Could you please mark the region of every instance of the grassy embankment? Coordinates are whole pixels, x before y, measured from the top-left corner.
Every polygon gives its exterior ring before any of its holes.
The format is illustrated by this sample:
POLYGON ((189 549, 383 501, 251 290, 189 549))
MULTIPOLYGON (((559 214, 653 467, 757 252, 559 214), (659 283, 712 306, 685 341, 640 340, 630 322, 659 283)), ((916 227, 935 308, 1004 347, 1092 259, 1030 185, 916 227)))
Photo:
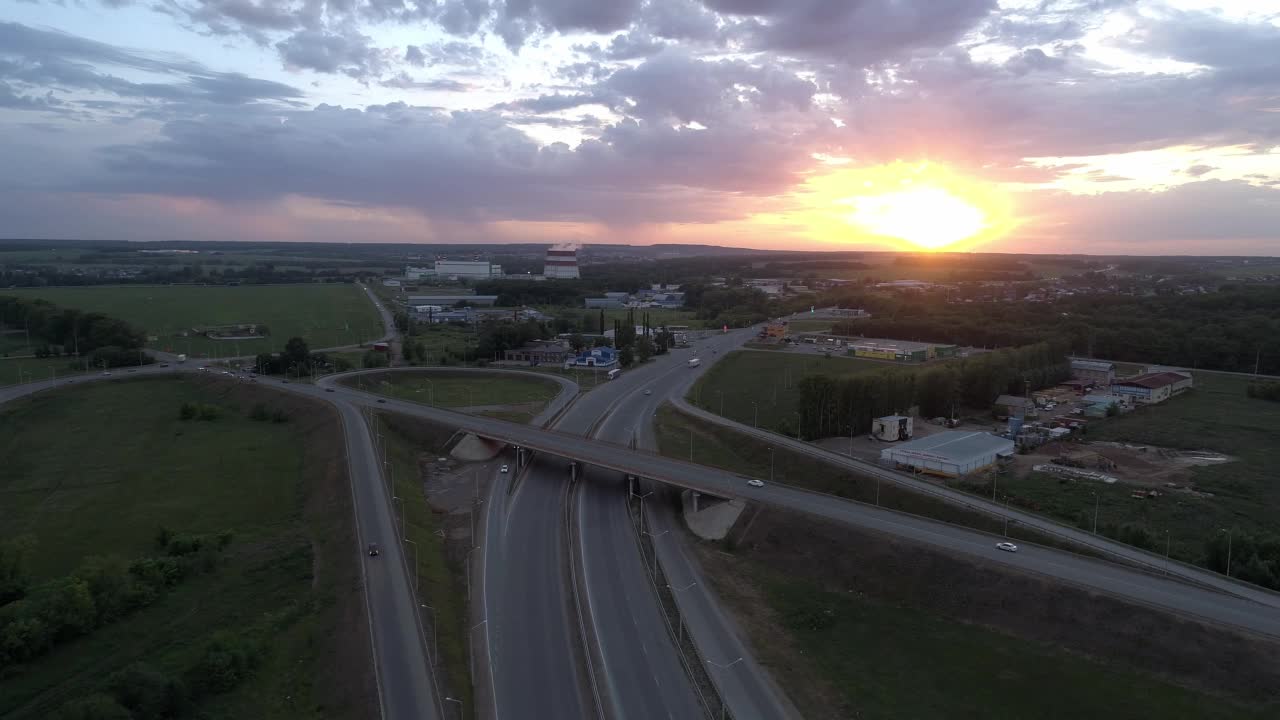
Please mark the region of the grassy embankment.
POLYGON ((383 335, 379 317, 363 291, 351 284, 300 284, 273 286, 101 286, 4 290, 7 295, 43 298, 64 307, 102 313, 128 321, 158 338, 150 347, 201 357, 221 357, 279 351, 290 337, 301 336, 315 349, 361 343, 383 335), (201 336, 182 337, 194 327, 255 322, 266 327, 270 336, 253 340, 212 340, 201 336))
POLYGON ((435 610, 434 626, 430 609, 423 616, 424 627, 428 633, 435 631, 438 636, 431 644, 430 650, 437 666, 437 680, 450 696, 464 700, 468 713, 474 713, 474 703, 469 666, 468 623, 464 557, 456 557, 443 535, 448 535, 447 517, 434 511, 428 503, 424 490, 420 460, 429 460, 441 455, 451 434, 450 430, 380 412, 376 417, 391 466, 394 495, 404 499, 402 511, 406 537, 418 546, 406 544, 404 550, 411 566, 416 561, 421 602, 435 610))
POLYGON ((1275 510, 1280 507, 1280 483, 1275 482, 1274 470, 1280 462, 1276 440, 1280 435, 1280 403, 1246 397, 1247 378, 1197 372, 1195 389, 1168 402, 1091 424, 1088 440, 1107 440, 1192 450, 1211 450, 1238 458, 1233 462, 1192 468, 1191 481, 1196 490, 1212 493, 1212 497, 1198 497, 1161 488, 1161 496, 1150 499, 1131 498, 1132 486, 1060 481, 1058 477, 1033 473, 1024 478, 1005 481, 1004 490, 1012 496, 1013 502, 1082 527, 1092 528, 1096 492, 1099 529, 1131 524, 1145 529, 1151 541, 1150 548, 1163 553, 1168 542, 1173 557, 1203 563, 1205 542, 1227 527, 1235 532, 1280 532, 1275 510))
MULTIPOLYGON (((959 623, 893 598, 876 598, 874 589, 863 593, 834 592, 778 569, 797 560, 767 563, 756 556, 759 543, 807 558, 810 565, 833 547, 827 542, 811 546, 797 525, 792 536, 775 537, 773 530, 759 529, 745 545, 740 539, 721 545, 733 553, 700 552, 721 595, 726 595, 753 637, 761 660, 771 667, 806 717, 927 718, 979 717, 994 718, 1102 716, 1124 718, 1263 718, 1268 714, 1144 675, 1127 667, 1105 665, 1040 643, 977 625, 959 623), (1050 685, 1061 702, 1046 707, 1043 692, 1050 685)), ((659 411, 658 438, 663 455, 688 459, 690 431, 694 436, 694 460, 749 476, 768 478, 771 458, 776 481, 874 502, 875 483, 783 450, 774 449, 740 434, 693 422, 666 406, 659 411)), ((885 486, 880 487, 880 505, 1000 533, 1000 522, 885 486)), ((1023 536, 1019 528, 1009 529, 1014 538, 1023 536)), ((883 568, 868 573, 896 572, 883 568)))
POLYGON ((104 689, 112 673, 136 661, 177 676, 190 669, 217 635, 227 632, 256 641, 266 648, 255 673, 228 693, 205 697, 193 711, 207 718, 364 717, 374 700, 341 433, 335 416, 310 402, 205 378, 201 380, 160 379, 106 383, 40 395, 0 411, 0 540, 29 535, 37 542, 28 569, 35 584, 70 574, 89 556, 116 556, 128 560, 164 554, 154 540, 162 526, 178 533, 234 533, 216 568, 187 579, 152 603, 30 661, 2 681, 0 718, 44 718, 64 702, 104 689), (215 408, 216 420, 179 420, 179 409, 186 402, 215 408), (255 421, 247 416, 257 402, 288 417, 287 422, 255 421))

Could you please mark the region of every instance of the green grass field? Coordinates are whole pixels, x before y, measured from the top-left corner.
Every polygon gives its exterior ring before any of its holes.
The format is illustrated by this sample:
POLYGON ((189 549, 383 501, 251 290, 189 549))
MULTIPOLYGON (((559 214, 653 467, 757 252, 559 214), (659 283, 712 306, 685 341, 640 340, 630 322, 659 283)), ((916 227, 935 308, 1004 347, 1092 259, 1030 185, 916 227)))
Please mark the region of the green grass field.
MULTIPOLYGON (((431 645, 440 652, 439 662, 447 672, 450 692, 460 693, 467 709, 474 708, 469 666, 468 611, 465 587, 465 567, 449 560, 442 519, 429 505, 422 488, 418 458, 424 451, 434 457, 442 455, 450 434, 446 429, 430 435, 409 430, 397 423, 395 416, 379 413, 377 426, 383 434, 394 485, 394 495, 404 499, 401 510, 406 537, 418 546, 415 554, 413 545, 404 545, 411 567, 416 561, 420 598, 436 612, 434 627, 439 639, 431 645)), ((429 630, 433 627, 429 609, 423 617, 424 626, 429 630)))
MULTIPOLYGON (((1108 666, 977 626, 966 625, 914 609, 883 604, 858 595, 830 593, 801 580, 759 573, 768 603, 801 653, 806 668, 796 674, 816 676, 838 692, 841 717, 913 720, 972 718, 986 720, 1109 718, 1117 720, 1159 718, 1167 720, 1256 719, 1274 717, 1274 710, 1248 708, 1120 668, 1108 666)), ((789 688, 803 710, 811 701, 809 694, 789 688)))
POLYGON ((302 336, 313 349, 355 344, 379 337, 383 334, 377 313, 362 291, 353 284, 309 284, 270 286, 105 286, 4 290, 4 294, 43 298, 62 306, 103 313, 133 323, 158 339, 148 344, 153 348, 200 357, 221 357, 281 350, 289 337, 302 336), (267 327, 270 337, 252 340, 213 340, 200 336, 182 336, 194 327, 255 322, 267 327))
POLYGON ((791 418, 793 428, 799 381, 807 375, 823 374, 839 377, 898 367, 888 363, 838 356, 828 358, 817 354, 787 352, 739 351, 730 354, 718 362, 695 383, 688 396, 689 400, 700 407, 746 424, 755 423, 758 406, 758 426, 773 427, 785 419, 791 418))
POLYGON ((399 372, 344 379, 343 383, 353 387, 358 387, 391 397, 440 407, 451 408, 528 403, 536 405, 535 414, 559 393, 561 387, 553 381, 496 371, 489 373, 434 371, 427 372, 399 372))
MULTIPOLYGON (((71 375, 83 373, 87 371, 71 357, 43 358, 0 358, 0 387, 33 381, 55 379, 71 375)), ((112 372, 126 372, 128 368, 120 368, 112 372)))
POLYGON ((191 533, 235 532, 218 569, 185 581, 155 603, 27 664, 21 673, 5 679, 0 698, 0 718, 43 718, 65 701, 98 690, 112 672, 136 660, 176 673, 191 665, 216 631, 242 631, 254 634, 272 647, 257 675, 225 695, 214 696, 200 706, 203 718, 294 718, 330 715, 313 700, 328 666, 335 664, 324 638, 331 636, 336 594, 353 590, 335 585, 336 562, 330 543, 345 542, 342 527, 351 523, 345 491, 322 510, 306 510, 309 495, 322 473, 315 463, 339 432, 331 418, 316 414, 282 423, 256 422, 212 385, 173 378, 97 384, 33 397, 0 412, 0 538, 32 534, 37 544, 31 572, 35 581, 66 575, 90 555, 114 555, 127 559, 157 554, 153 540, 160 526, 191 533), (214 421, 180 421, 177 412, 184 401, 217 405, 221 415, 214 421))

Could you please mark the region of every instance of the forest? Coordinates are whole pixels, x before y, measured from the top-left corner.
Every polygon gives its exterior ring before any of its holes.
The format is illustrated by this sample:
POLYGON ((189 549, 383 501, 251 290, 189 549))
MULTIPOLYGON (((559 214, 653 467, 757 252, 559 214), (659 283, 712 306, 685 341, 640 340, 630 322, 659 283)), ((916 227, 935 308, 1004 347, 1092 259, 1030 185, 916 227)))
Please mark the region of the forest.
POLYGON ((874 418, 886 415, 907 413, 914 405, 924 417, 954 417, 963 408, 987 410, 1001 393, 1022 395, 1028 387, 1033 390, 1051 386, 1068 378, 1071 371, 1061 343, 1041 342, 1022 347, 981 354, 961 361, 942 364, 923 370, 895 369, 840 378, 813 374, 800 381, 799 420, 802 438, 865 433, 870 430, 874 418))

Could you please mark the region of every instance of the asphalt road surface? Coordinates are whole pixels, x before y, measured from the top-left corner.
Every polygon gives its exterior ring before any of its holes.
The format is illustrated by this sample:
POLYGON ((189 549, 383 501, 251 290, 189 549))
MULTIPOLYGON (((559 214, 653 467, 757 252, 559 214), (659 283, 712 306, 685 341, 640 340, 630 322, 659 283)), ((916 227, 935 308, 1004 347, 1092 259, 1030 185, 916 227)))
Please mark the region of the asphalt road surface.
MULTIPOLYGON (((1223 580, 1230 592, 1250 598, 1231 596, 1107 562, 1075 556, 1069 553, 1024 545, 1024 552, 1013 554, 994 550, 998 537, 782 485, 768 484, 762 488, 748 487, 746 479, 730 473, 582 437, 388 400, 388 407, 473 432, 622 473, 632 473, 682 487, 724 497, 741 498, 816 515, 847 524, 883 532, 1033 570, 1100 591, 1273 636, 1280 636, 1280 614, 1275 612, 1276 594, 1223 580)), ((1153 562, 1153 567, 1176 577, 1187 569, 1175 563, 1165 568, 1153 562)), ((367 396, 347 389, 354 402, 370 402, 367 396)), ((1096 547, 1101 539, 1091 539, 1096 547)))

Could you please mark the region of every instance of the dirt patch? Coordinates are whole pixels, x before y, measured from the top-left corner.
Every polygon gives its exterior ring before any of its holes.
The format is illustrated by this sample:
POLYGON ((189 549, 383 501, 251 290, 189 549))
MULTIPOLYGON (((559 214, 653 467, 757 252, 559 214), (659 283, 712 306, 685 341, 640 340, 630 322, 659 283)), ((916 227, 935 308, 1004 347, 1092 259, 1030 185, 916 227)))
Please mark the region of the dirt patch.
POLYGON ((1101 472, 1122 483, 1139 486, 1191 492, 1192 469, 1198 466, 1227 463, 1235 459, 1228 456, 1206 451, 1184 451, 1162 447, 1111 442, 1094 442, 1082 443, 1050 442, 1025 455, 1016 456, 1014 460, 1016 475, 1026 476, 1036 464, 1049 464, 1056 458, 1067 456, 1080 459, 1084 469, 1101 472))
MULTIPOLYGON (((809 516, 771 509, 745 515, 724 545, 735 550, 729 558, 712 544, 702 544, 703 563, 750 629, 755 650, 776 669, 799 702, 811 694, 830 697, 834 690, 814 683, 783 629, 754 588, 743 587, 750 575, 735 563, 756 563, 772 572, 806 580, 830 592, 864 594, 871 598, 984 627, 1150 675, 1191 688, 1251 702, 1273 701, 1280 691, 1280 644, 1161 612, 998 566, 823 521, 809 516)), ((808 717, 848 717, 847 709, 817 705, 802 708, 808 717)))
POLYGON ((307 520, 313 554, 313 587, 318 592, 315 600, 322 632, 315 640, 321 644, 317 657, 314 703, 324 717, 354 720, 375 716, 378 703, 376 683, 369 658, 372 654, 360 569, 355 550, 357 543, 343 430, 338 414, 328 403, 307 399, 261 385, 211 377, 200 377, 193 380, 221 395, 224 403, 246 413, 257 404, 285 412, 307 443, 302 475, 308 481, 301 491, 304 499, 301 510, 307 520))

